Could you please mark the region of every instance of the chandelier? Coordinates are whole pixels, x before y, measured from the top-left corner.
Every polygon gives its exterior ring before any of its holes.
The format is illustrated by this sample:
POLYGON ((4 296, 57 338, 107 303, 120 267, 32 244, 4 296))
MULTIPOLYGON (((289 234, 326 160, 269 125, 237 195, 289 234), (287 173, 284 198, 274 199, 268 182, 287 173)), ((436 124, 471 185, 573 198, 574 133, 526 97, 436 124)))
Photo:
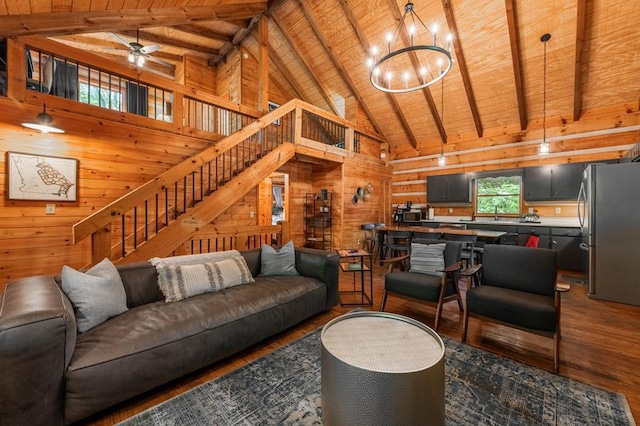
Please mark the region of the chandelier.
POLYGON ((446 48, 437 43, 437 26, 433 26, 430 31, 414 10, 414 5, 409 0, 404 8, 404 14, 394 32, 387 34, 386 43, 386 50, 381 51, 376 45, 371 50, 371 56, 367 61, 369 69, 371 84, 379 90, 390 93, 404 93, 425 88, 441 80, 451 69, 453 61, 451 54, 451 34, 446 37, 447 44, 446 48), (432 43, 417 44, 417 38, 429 38, 432 43), (409 47, 403 40, 407 33, 409 38, 409 47), (424 30, 417 30, 420 25, 424 30), (384 55, 379 57, 380 52, 384 55))

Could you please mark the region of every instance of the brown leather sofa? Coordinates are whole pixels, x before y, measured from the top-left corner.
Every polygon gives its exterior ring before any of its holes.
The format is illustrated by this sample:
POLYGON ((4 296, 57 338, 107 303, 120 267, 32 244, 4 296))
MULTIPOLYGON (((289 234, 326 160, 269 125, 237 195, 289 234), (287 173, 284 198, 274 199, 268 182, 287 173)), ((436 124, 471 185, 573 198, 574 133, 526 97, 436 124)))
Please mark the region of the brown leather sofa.
POLYGON ((53 276, 36 276, 22 279, 7 285, 0 301, 0 425, 57 425, 73 423, 139 394, 229 356, 338 304, 338 258, 335 253, 296 247, 296 266, 299 276, 259 276, 261 249, 254 249, 241 252, 255 279, 255 283, 233 287, 216 293, 210 293, 167 304, 157 284, 156 268, 148 262, 117 266, 126 290, 128 310, 81 334, 76 333, 76 321, 71 303, 53 276))

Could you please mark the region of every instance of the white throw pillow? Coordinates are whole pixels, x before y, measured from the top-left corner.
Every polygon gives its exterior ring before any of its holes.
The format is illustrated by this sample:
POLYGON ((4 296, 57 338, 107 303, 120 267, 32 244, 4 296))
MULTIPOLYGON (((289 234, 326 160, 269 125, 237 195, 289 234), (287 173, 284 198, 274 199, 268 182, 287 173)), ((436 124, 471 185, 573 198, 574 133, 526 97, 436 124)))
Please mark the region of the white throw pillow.
POLYGON ((166 302, 173 302, 206 293, 219 291, 233 286, 255 282, 243 256, 238 256, 216 262, 210 262, 201 264, 185 265, 170 264, 158 267, 158 277, 162 276, 164 280, 158 282, 166 302))
POLYGON ((65 265, 62 270, 61 279, 62 288, 71 301, 75 309, 78 332, 83 333, 107 320, 128 310, 125 290, 120 275, 115 266, 109 259, 105 259, 84 273, 65 265))
POLYGON ((444 253, 446 243, 427 244, 417 243, 411 243, 410 268, 409 272, 415 272, 438 276, 442 276, 444 273, 440 271, 445 268, 444 253))
POLYGON ((293 241, 290 241, 278 250, 266 244, 262 246, 261 257, 261 268, 260 275, 266 276, 283 275, 299 275, 299 274, 295 266, 295 250, 293 241))

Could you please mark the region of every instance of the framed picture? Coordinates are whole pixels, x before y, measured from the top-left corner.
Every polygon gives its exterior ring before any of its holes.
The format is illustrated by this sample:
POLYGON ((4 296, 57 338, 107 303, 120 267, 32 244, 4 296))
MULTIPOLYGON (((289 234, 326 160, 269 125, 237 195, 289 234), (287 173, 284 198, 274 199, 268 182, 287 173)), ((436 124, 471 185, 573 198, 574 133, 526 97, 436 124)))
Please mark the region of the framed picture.
POLYGON ((8 189, 9 199, 22 200, 71 201, 77 201, 78 159, 36 155, 21 153, 7 152, 8 189))
MULTIPOLYGON (((268 101, 268 112, 270 112, 274 110, 280 106, 280 105, 275 103, 271 101, 268 101)), ((281 120, 280 118, 271 123, 278 126, 281 125, 281 120)))

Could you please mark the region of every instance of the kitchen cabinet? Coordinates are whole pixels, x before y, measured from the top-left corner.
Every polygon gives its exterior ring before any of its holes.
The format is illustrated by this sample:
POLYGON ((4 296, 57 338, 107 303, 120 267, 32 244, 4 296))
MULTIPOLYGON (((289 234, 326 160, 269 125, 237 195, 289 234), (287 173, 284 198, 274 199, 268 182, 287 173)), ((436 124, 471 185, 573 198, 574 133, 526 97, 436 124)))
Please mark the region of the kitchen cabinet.
POLYGON ((460 173, 458 174, 431 176, 427 177, 427 201, 430 203, 441 203, 445 202, 452 203, 470 203, 470 182, 468 173, 460 173))
POLYGON ((578 193, 582 179, 583 163, 573 163, 549 166, 530 167, 523 169, 523 177, 524 197, 525 201, 541 201, 572 200, 577 198, 578 193))
POLYGON ((552 228, 551 233, 551 248, 558 252, 558 268, 581 271, 587 271, 588 267, 588 253, 579 247, 582 240, 579 229, 575 228, 552 228))

